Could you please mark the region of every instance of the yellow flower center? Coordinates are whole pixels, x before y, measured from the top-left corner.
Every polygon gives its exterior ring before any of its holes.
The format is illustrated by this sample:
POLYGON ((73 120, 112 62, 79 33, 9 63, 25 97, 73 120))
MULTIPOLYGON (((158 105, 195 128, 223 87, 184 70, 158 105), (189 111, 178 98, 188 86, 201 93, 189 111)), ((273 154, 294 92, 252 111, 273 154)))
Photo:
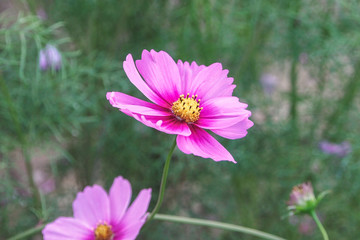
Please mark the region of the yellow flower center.
POLYGON ((171 109, 173 113, 179 120, 183 120, 187 122, 187 123, 191 123, 195 122, 199 119, 200 113, 203 108, 201 107, 202 108, 199 107, 200 99, 197 99, 197 95, 190 97, 189 94, 190 96, 189 92, 185 98, 184 95, 180 95, 180 96, 178 100, 174 102, 171 109))
POLYGON ((95 236, 95 240, 112 240, 114 236, 114 235, 111 229, 111 226, 110 226, 106 224, 99 224, 96 228, 94 232, 95 236))

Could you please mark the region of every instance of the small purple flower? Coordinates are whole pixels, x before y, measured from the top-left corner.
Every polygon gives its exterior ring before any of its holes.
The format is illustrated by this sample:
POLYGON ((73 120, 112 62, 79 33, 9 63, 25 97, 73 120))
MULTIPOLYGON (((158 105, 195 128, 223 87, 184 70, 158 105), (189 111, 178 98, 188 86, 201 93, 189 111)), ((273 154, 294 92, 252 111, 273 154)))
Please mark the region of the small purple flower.
POLYGON ((49 68, 51 68, 57 71, 60 70, 62 63, 62 58, 60 53, 56 47, 52 45, 48 44, 45 48, 46 49, 41 50, 39 54, 39 65, 40 69, 44 71, 48 69, 49 68))
POLYGON ((322 152, 326 154, 337 156, 337 157, 342 158, 349 154, 351 151, 351 146, 349 142, 345 141, 339 144, 332 143, 327 141, 322 141, 319 143, 319 147, 322 152))

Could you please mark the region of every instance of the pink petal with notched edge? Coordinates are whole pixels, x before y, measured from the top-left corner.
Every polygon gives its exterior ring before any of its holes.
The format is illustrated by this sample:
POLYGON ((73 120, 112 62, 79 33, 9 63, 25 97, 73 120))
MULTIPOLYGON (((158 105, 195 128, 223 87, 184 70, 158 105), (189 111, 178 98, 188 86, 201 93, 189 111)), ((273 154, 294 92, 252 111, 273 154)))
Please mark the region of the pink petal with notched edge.
POLYGON ((132 112, 145 115, 156 116, 168 116, 172 115, 171 111, 167 109, 154 104, 139 99, 120 92, 107 92, 106 97, 109 101, 112 106, 121 109, 126 109, 132 112))
POLYGON ((42 231, 44 240, 68 240, 72 239, 81 240, 94 240, 94 233, 90 226, 88 226, 81 221, 73 218, 67 217, 61 217, 51 223, 47 224, 45 228, 42 231))
POLYGON ((216 129, 227 128, 248 117, 251 115, 250 111, 246 110, 247 105, 243 103, 239 102, 238 97, 220 97, 218 98, 213 98, 208 100, 200 106, 204 108, 203 109, 200 114, 200 119, 194 123, 197 126, 206 129, 216 129))
POLYGON ((177 120, 174 116, 165 117, 151 116, 146 116, 134 113, 130 113, 132 112, 126 110, 124 111, 122 110, 124 113, 135 118, 137 120, 141 122, 145 125, 149 127, 151 127, 168 134, 177 134, 181 135, 188 136, 192 133, 191 132, 187 123, 186 122, 177 120))
POLYGON ((136 199, 134 200, 132 204, 128 209, 121 222, 121 224, 125 224, 127 225, 137 221, 140 221, 144 216, 148 208, 151 198, 151 189, 143 189, 138 195, 136 199))
POLYGON ((179 70, 176 64, 172 58, 164 51, 156 52, 153 50, 149 51, 145 50, 142 53, 142 59, 136 61, 136 65, 138 70, 145 80, 148 85, 153 89, 165 100, 171 105, 175 101, 178 99, 181 94, 181 87, 182 83, 180 77, 179 70))
POLYGON ((222 70, 222 65, 219 63, 214 63, 200 71, 197 75, 193 81, 191 86, 190 91, 198 95, 201 100, 204 101, 216 97, 231 96, 235 85, 232 85, 233 79, 227 77, 228 70, 222 70))
POLYGON ((203 108, 201 112, 200 117, 201 118, 224 117, 229 116, 237 116, 242 115, 245 117, 250 115, 250 111, 246 110, 247 104, 241 103, 237 97, 230 96, 228 97, 223 97, 213 98, 206 101, 200 104, 200 107, 204 107, 203 108))
POLYGON ((126 61, 123 62, 123 67, 125 72, 129 79, 132 83, 135 86, 150 100, 155 103, 163 107, 168 107, 172 106, 160 96, 159 96, 157 92, 150 87, 141 77, 135 66, 135 64, 131 54, 127 54, 126 61))
POLYGON ((191 88, 191 85, 193 81, 196 76, 201 70, 205 68, 205 66, 203 65, 198 66, 195 62, 192 62, 191 66, 188 62, 184 62, 184 63, 180 60, 179 59, 177 64, 179 71, 182 82, 182 89, 181 94, 187 95, 185 94, 189 93, 191 96, 197 94, 193 92, 190 92, 191 88))
POLYGON ((192 134, 187 137, 178 135, 177 140, 177 144, 180 150, 187 154, 193 154, 205 158, 211 158, 216 161, 224 161, 222 160, 231 161, 237 163, 232 156, 219 142, 203 129, 193 126, 191 128, 192 134))
POLYGON ((230 139, 237 139, 245 137, 247 134, 247 129, 248 129, 254 125, 254 123, 250 120, 247 118, 229 127, 220 129, 211 129, 214 133, 222 137, 230 139))
POLYGON ((112 225, 116 225, 120 222, 126 211, 129 205, 131 199, 132 191, 129 181, 120 176, 116 178, 115 178, 113 183, 110 189, 109 195, 111 214, 110 212, 111 218, 111 223, 112 225))
POLYGON ((90 226, 94 227, 101 221, 105 221, 109 223, 110 217, 110 209, 108 196, 104 189, 97 185, 91 186, 86 187, 83 192, 79 192, 76 198, 73 203, 74 218, 82 221, 86 223, 90 226))

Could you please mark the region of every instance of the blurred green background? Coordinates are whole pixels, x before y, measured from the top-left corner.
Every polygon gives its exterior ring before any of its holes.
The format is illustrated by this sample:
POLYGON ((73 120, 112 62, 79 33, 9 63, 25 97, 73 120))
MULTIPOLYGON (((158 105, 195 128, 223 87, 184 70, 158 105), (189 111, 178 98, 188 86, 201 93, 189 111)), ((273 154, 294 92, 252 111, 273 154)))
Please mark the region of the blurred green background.
MULTIPOLYGON (((151 187, 154 191, 150 208, 154 206, 158 193, 163 165, 173 137, 149 128, 111 107, 105 97, 107 91, 119 91, 143 98, 127 78, 122 68, 122 62, 129 52, 138 60, 143 49, 165 50, 175 59, 208 65, 220 61, 238 86, 233 93, 249 105, 255 125, 249 131, 248 136, 239 140, 218 139, 232 154, 238 163, 218 162, 187 155, 176 149, 171 163, 167 188, 161 213, 210 219, 238 224, 275 234, 288 239, 321 239, 320 235, 313 222, 303 217, 287 219, 286 203, 293 185, 306 181, 312 181, 316 193, 329 189, 333 192, 324 199, 317 211, 331 239, 355 239, 359 238, 360 214, 359 196, 360 188, 359 90, 360 86, 360 6, 357 0, 255 0, 161 0, 155 1, 131 0, 0 0, 0 11, 0 238, 5 239, 15 234, 58 217, 72 215, 71 204, 77 192, 94 183, 109 187, 116 176, 122 175, 132 183, 134 198, 140 189, 151 187), (47 43, 56 46, 62 54, 62 66, 60 70, 41 71, 38 66, 39 52, 47 43), (335 144, 342 151, 332 154, 319 148, 320 142, 325 140, 335 144), (30 173, 41 191, 41 200, 32 198, 30 173)), ((192 226, 154 221, 142 230, 138 239, 257 239, 248 235, 192 226)), ((40 233, 32 239, 42 239, 40 233)))

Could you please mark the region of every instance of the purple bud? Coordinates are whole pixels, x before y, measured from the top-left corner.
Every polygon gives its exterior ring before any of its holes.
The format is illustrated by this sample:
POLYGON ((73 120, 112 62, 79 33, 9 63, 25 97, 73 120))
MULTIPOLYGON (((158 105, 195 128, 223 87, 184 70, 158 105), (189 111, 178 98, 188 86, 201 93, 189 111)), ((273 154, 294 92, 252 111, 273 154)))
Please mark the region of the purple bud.
POLYGON ((39 53, 39 68, 44 71, 47 70, 48 67, 46 54, 45 51, 46 50, 41 50, 39 53))
POLYGON ((60 53, 57 48, 52 45, 47 44, 49 45, 46 46, 46 55, 48 62, 53 69, 58 70, 61 68, 62 58, 60 53))

